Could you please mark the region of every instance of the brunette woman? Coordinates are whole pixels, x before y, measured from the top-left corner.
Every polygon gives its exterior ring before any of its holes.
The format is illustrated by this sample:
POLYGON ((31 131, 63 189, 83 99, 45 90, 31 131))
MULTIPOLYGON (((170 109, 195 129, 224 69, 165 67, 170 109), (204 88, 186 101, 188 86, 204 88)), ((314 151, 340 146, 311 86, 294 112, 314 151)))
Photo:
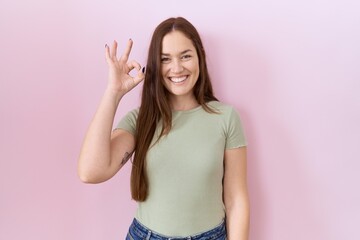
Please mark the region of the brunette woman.
POLYGON ((134 240, 153 239, 163 240, 172 238, 189 239, 217 239, 244 240, 248 239, 249 218, 249 204, 246 179, 246 142, 239 116, 233 107, 222 103, 214 96, 207 67, 205 52, 200 36, 194 26, 183 17, 166 19, 155 30, 150 44, 146 68, 142 68, 137 61, 128 61, 133 42, 129 40, 123 54, 117 57, 117 43, 105 47, 105 54, 109 69, 108 85, 99 107, 88 129, 81 151, 78 170, 81 180, 87 183, 99 183, 111 179, 132 157, 131 188, 132 198, 138 202, 138 207, 126 239, 134 240), (115 113, 124 95, 144 80, 140 107, 131 111, 118 123, 116 128, 112 130, 115 113), (128 74, 133 70, 138 71, 134 78, 128 74))

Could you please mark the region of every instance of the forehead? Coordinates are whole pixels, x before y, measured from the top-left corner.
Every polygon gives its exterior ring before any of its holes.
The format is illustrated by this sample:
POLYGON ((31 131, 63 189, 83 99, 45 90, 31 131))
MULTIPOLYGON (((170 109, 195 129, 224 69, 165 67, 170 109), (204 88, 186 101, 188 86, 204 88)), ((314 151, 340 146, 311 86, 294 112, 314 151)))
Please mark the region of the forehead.
POLYGON ((182 52, 186 50, 191 50, 195 51, 195 48, 191 40, 185 36, 182 32, 178 31, 173 31, 165 35, 162 41, 162 53, 165 54, 177 54, 182 52))

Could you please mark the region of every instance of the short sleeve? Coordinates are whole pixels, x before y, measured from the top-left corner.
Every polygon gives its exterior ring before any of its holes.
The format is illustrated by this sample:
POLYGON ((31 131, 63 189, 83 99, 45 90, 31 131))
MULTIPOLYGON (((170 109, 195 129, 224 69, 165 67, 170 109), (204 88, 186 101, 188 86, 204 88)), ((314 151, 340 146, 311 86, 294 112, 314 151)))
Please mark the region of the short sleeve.
POLYGON ((227 128, 226 141, 225 149, 230 149, 235 148, 242 147, 247 145, 247 143, 243 127, 241 122, 240 117, 236 110, 233 108, 231 108, 227 124, 227 128))
POLYGON ((136 130, 136 123, 138 115, 139 109, 134 109, 126 114, 118 123, 115 129, 123 129, 135 136, 136 130))

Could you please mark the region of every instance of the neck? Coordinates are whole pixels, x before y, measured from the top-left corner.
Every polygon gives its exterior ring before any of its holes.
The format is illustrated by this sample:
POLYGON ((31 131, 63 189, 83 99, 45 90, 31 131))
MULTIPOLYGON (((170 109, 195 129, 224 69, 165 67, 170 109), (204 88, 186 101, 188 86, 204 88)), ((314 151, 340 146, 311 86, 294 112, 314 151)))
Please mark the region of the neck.
POLYGON ((185 97, 175 96, 170 99, 172 109, 176 111, 183 111, 192 109, 198 106, 199 106, 199 104, 195 98, 194 96, 189 97, 185 97))

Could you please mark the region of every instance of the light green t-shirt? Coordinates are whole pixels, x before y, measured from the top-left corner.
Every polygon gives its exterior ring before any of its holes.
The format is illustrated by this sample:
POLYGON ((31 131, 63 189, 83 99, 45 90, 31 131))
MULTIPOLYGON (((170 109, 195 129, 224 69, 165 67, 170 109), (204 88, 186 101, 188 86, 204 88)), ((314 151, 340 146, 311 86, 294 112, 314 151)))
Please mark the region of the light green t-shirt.
MULTIPOLYGON (((222 197, 223 161, 225 149, 237 148, 247 145, 238 113, 232 107, 216 101, 212 101, 207 104, 220 112, 220 114, 206 112, 201 106, 187 111, 173 111, 173 123, 172 128, 168 135, 163 136, 154 146, 149 149, 146 160, 146 169, 148 174, 149 186, 148 196, 146 201, 138 203, 136 218, 139 222, 155 232, 168 236, 187 236, 206 231, 220 224, 225 215, 224 205, 222 197)), ((127 114, 119 123, 117 128, 122 128, 135 135, 136 120, 138 115, 138 108, 127 114)), ((153 143, 162 129, 160 123, 154 135, 153 143)))

